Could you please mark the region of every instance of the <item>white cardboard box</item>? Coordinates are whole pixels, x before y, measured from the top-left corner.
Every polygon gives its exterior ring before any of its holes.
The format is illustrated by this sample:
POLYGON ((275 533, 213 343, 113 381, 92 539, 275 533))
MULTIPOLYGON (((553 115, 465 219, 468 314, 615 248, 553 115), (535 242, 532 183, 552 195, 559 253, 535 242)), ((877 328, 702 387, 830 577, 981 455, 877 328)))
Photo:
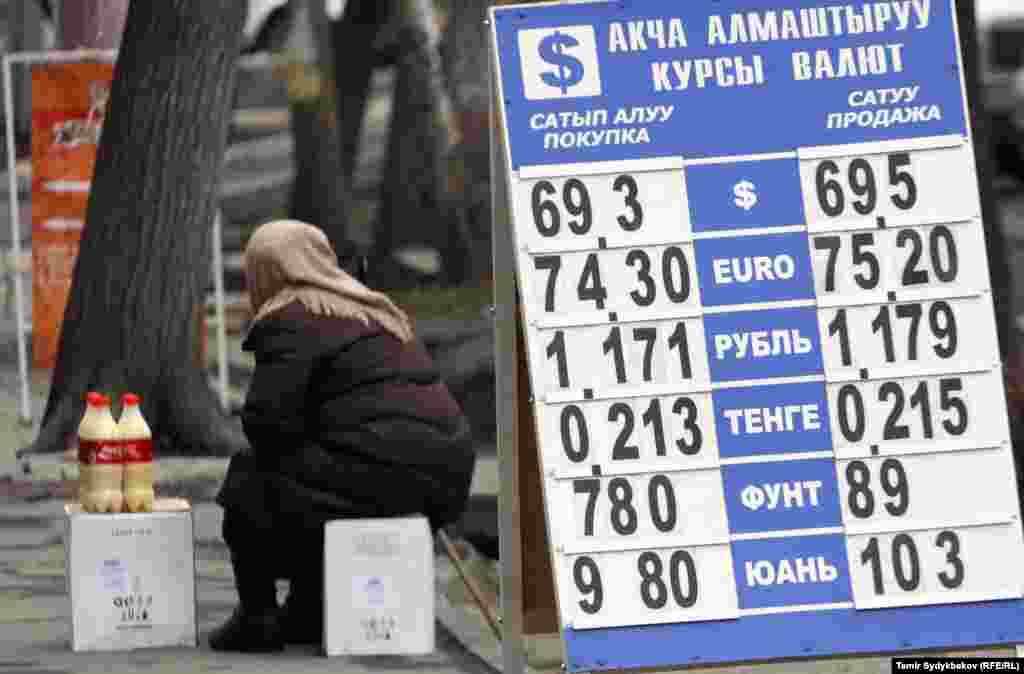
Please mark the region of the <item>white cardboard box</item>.
POLYGON ((328 522, 325 527, 324 643, 326 655, 421 655, 431 653, 435 646, 433 543, 426 517, 339 520, 328 522))
POLYGON ((77 651, 109 651, 171 646, 197 646, 193 518, 189 503, 181 499, 157 499, 152 513, 93 514, 84 512, 78 503, 65 505, 65 530, 66 568, 72 616, 72 650, 77 651))

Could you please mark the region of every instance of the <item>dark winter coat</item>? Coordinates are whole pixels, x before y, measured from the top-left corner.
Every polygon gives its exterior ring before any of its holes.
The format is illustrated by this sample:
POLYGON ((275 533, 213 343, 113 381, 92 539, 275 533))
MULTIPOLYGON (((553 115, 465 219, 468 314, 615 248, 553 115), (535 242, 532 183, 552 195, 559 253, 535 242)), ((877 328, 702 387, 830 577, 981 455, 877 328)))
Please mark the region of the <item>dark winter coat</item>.
POLYGON ((435 528, 458 519, 466 505, 474 464, 469 425, 425 351, 416 343, 404 344, 375 324, 367 325, 358 320, 315 316, 296 301, 255 324, 242 347, 254 353, 257 364, 242 413, 243 426, 252 448, 252 456, 235 458, 217 500, 222 506, 243 508, 256 520, 288 526, 320 527, 327 519, 396 516, 423 513, 435 528))

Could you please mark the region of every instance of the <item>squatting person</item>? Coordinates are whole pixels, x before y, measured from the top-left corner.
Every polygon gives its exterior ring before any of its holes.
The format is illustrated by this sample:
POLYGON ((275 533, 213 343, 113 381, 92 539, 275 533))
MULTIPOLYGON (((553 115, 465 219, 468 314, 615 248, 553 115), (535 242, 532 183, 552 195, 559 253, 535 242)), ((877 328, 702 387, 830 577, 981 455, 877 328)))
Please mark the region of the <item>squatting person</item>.
POLYGON ((255 230, 244 252, 244 267, 255 318, 242 348, 255 354, 255 368, 241 418, 252 451, 234 456, 216 501, 225 509, 223 536, 230 552, 240 604, 228 621, 210 636, 214 650, 276 651, 288 643, 319 643, 322 634, 323 524, 332 519, 425 514, 434 530, 459 518, 466 504, 474 463, 468 423, 424 350, 416 342, 409 319, 385 294, 369 289, 342 269, 323 231, 308 224, 287 219, 268 223, 255 230), (291 589, 283 607, 277 605, 275 579, 289 578, 291 589))

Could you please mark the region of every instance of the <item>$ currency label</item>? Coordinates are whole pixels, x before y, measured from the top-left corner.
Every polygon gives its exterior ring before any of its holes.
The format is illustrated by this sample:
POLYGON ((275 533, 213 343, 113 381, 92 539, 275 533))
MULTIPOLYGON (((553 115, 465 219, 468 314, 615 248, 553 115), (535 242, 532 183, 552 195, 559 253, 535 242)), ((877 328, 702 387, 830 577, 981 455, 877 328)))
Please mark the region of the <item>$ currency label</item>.
POLYGON ((743 180, 735 185, 734 190, 736 206, 749 212, 758 202, 758 198, 755 184, 748 180, 743 180))
POLYGON ((523 30, 518 33, 519 47, 525 97, 530 100, 538 100, 598 96, 602 93, 597 54, 597 45, 594 27, 587 25, 523 30))

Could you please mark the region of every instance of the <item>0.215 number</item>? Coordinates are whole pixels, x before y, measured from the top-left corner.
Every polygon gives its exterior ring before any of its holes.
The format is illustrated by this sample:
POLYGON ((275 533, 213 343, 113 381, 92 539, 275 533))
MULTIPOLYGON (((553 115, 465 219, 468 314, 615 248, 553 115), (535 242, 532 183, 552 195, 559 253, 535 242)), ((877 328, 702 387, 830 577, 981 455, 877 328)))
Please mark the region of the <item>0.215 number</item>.
MULTIPOLYGON (((924 439, 932 439, 935 433, 929 385, 929 381, 921 381, 908 396, 901 385, 893 380, 881 384, 878 391, 878 401, 884 403, 892 400, 892 407, 884 425, 882 440, 905 440, 911 437, 910 425, 900 423, 909 399, 910 410, 919 410, 921 421, 921 434, 924 439)), ((863 396, 855 384, 845 384, 839 390, 836 403, 839 429, 844 439, 851 443, 861 442, 865 435, 867 423, 863 396)), ((938 380, 939 394, 938 406, 942 411, 949 412, 949 416, 941 422, 942 428, 951 436, 961 436, 967 431, 969 420, 968 409, 962 397, 954 394, 963 390, 963 378, 953 377, 938 380)))

